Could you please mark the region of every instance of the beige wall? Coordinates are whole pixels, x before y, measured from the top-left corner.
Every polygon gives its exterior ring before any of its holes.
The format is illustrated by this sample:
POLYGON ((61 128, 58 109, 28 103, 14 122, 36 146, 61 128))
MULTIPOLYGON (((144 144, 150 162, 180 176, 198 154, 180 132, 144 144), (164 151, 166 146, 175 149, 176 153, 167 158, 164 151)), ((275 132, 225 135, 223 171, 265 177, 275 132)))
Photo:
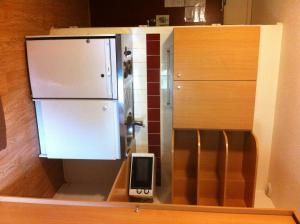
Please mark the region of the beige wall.
POLYGON ((6 125, 7 137, 7 145, 6 149, 0 151, 0 194, 5 195, 43 197, 51 197, 63 181, 63 173, 61 161, 39 159, 39 154, 38 139, 36 127, 35 114, 32 101, 30 96, 28 78, 25 55, 24 35, 35 35, 48 34, 51 26, 64 27, 73 25, 82 26, 89 26, 88 0, 32 0, 28 1, 20 0, 0 0, 0 85, 5 87, 3 92, 2 101, 6 125))
POLYGON ((251 12, 252 0, 227 0, 224 9, 224 17, 223 24, 226 25, 245 24, 249 24, 251 19, 251 12))
POLYGON ((292 207, 300 210, 300 119, 300 0, 253 0, 252 24, 267 24, 281 22, 283 23, 283 38, 281 60, 280 73, 278 87, 277 103, 276 107, 273 138, 269 177, 273 190, 272 195, 272 199, 276 207, 292 207))

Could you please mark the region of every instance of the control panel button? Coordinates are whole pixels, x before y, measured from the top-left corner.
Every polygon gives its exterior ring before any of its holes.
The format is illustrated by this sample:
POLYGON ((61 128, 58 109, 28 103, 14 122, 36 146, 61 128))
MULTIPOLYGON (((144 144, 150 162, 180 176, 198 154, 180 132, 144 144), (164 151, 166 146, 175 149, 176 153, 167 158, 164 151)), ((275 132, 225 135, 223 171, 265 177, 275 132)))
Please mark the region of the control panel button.
POLYGON ((147 189, 145 189, 144 192, 145 194, 149 194, 149 190, 147 189))
POLYGON ((141 194, 142 192, 142 190, 140 189, 135 190, 137 191, 137 194, 141 194))

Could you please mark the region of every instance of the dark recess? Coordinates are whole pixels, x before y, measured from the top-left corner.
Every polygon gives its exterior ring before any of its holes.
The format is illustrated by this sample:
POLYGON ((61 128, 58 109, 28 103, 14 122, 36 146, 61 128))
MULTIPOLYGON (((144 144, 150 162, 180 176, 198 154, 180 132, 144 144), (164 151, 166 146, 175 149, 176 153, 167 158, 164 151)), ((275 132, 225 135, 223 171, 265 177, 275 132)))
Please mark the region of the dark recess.
MULTIPOLYGON (((91 25, 94 27, 128 27, 132 26, 145 25, 147 24, 147 20, 154 19, 156 15, 162 15, 166 14, 170 15, 170 26, 179 25, 200 25, 195 23, 185 23, 184 18, 184 8, 164 8, 164 0, 152 0, 148 1, 144 0, 107 0, 103 1, 95 0, 90 0, 91 25)), ((223 24, 223 13, 221 10, 221 0, 207 0, 206 13, 207 24, 219 23, 223 24)))

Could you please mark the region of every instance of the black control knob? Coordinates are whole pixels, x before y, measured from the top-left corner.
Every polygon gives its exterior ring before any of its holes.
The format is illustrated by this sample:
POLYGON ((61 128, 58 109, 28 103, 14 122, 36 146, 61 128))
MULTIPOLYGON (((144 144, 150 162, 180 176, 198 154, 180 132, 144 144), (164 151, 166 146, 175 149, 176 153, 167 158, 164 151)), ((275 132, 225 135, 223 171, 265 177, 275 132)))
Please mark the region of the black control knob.
POLYGON ((135 190, 137 191, 137 194, 141 194, 142 192, 142 190, 140 189, 135 190))

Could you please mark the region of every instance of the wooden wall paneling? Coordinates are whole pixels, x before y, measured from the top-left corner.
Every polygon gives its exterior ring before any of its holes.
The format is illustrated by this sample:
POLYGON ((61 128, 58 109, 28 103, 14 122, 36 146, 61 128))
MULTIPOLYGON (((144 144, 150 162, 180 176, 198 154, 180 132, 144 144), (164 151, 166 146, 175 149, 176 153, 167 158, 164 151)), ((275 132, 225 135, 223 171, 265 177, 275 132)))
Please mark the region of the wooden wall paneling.
POLYGON ((0 2, 0 56, 0 89, 5 89, 2 101, 6 125, 7 139, 7 146, 5 150, 0 151, 0 195, 8 195, 32 197, 52 197, 63 182, 62 162, 58 160, 47 160, 39 158, 39 148, 34 108, 30 95, 24 45, 24 35, 42 35, 47 34, 52 26, 61 27, 65 27, 73 25, 84 26, 89 26, 88 4, 88 0, 80 0, 72 2, 65 0, 60 1, 40 0, 34 0, 25 3, 20 0, 8 0, 0 2), (2 82, 3 78, 7 82, 2 82))
POLYGON ((191 128, 214 129, 237 129, 248 130, 252 129, 253 123, 254 106, 255 100, 256 81, 188 81, 174 81, 174 97, 173 128, 191 128))
POLYGON ((1 150, 5 149, 7 145, 6 128, 4 113, 3 108, 1 97, 1 94, 0 96, 0 150, 1 150))
POLYGON ((197 204, 197 163, 198 147, 198 143, 197 130, 178 130, 180 129, 174 131, 174 141, 173 164, 173 175, 172 179, 173 183, 173 197, 172 202, 175 204, 197 204))
POLYGON ((7 91, 7 83, 6 76, 5 74, 1 74, 0 72, 0 97, 6 93, 7 91))
POLYGON ((260 26, 237 26, 235 27, 216 27, 186 28, 174 28, 174 80, 256 80, 257 75, 260 33, 260 26))

